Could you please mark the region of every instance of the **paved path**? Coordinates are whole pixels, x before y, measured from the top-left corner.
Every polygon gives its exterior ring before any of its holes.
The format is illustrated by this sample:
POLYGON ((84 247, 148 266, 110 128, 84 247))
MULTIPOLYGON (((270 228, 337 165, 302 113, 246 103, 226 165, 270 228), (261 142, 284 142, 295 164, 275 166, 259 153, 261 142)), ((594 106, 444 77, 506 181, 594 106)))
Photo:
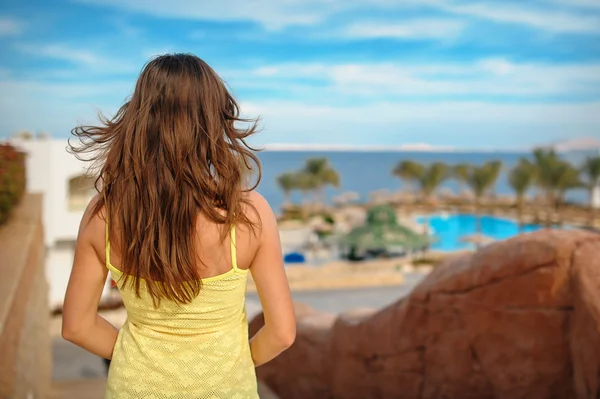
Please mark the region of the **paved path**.
MULTIPOLYGON (((321 311, 335 314, 356 308, 373 308, 378 309, 386 306, 407 295, 425 276, 423 273, 410 273, 405 275, 405 283, 399 286, 377 287, 354 289, 345 289, 326 291, 302 291, 293 293, 293 297, 294 301, 306 304, 316 309, 321 311)), ((249 320, 262 309, 256 293, 249 293, 247 297, 247 308, 249 320)))

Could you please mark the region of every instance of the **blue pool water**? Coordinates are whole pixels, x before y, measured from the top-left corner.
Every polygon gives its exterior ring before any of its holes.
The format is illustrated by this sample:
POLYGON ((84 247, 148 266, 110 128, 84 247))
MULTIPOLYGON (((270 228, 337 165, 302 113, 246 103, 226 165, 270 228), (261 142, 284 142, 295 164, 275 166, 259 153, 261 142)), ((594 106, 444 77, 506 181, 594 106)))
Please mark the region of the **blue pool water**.
MULTIPOLYGON (((434 236, 436 241, 431 246, 431 250, 448 251, 454 251, 474 248, 474 244, 461 242, 461 238, 476 233, 476 216, 467 214, 457 214, 453 215, 433 215, 426 217, 418 217, 416 222, 423 223, 429 222, 430 231, 434 236)), ((503 240, 524 232, 530 232, 538 230, 543 227, 536 225, 525 225, 520 231, 518 223, 512 220, 485 215, 481 215, 481 233, 496 240, 503 240)))

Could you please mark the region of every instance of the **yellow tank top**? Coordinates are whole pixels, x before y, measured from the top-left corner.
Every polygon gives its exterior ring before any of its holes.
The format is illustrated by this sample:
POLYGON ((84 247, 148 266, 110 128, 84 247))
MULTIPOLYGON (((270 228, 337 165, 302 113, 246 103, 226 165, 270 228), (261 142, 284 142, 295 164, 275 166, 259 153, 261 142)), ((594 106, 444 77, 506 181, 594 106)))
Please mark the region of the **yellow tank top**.
POLYGON ((204 279, 199 295, 190 303, 182 305, 163 299, 158 309, 154 308, 144 284, 140 284, 140 298, 136 297, 135 293, 128 283, 126 287, 118 281, 123 273, 110 263, 110 243, 107 223, 106 240, 106 265, 117 284, 127 312, 127 319, 118 334, 108 375, 106 398, 133 399, 161 399, 166 398, 189 399, 258 399, 256 377, 248 340, 248 328, 245 307, 245 297, 248 271, 237 268, 235 237, 235 227, 231 231, 231 249, 232 269, 218 276, 204 279))

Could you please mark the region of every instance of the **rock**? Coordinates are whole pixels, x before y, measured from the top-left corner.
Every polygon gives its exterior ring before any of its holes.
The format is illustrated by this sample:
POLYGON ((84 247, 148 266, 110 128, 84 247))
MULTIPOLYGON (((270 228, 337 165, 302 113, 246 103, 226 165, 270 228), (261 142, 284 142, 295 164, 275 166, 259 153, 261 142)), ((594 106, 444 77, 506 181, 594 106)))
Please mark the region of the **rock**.
MULTIPOLYGON (((588 232, 544 230, 493 244, 475 253, 453 257, 441 264, 407 297, 377 312, 362 311, 343 314, 336 319, 303 306, 298 307, 298 331, 296 343, 276 359, 258 369, 258 376, 282 398, 413 398, 508 399, 567 398, 592 399, 600 396, 600 235, 588 232)), ((260 315, 252 324, 260 324, 260 315)))
MULTIPOLYGON (((279 397, 279 392, 285 392, 285 398, 326 398, 329 390, 329 380, 328 375, 330 368, 329 350, 331 329, 335 320, 334 315, 318 313, 308 306, 296 303, 297 337, 293 346, 294 350, 288 350, 285 356, 278 357, 276 363, 272 362, 257 368, 257 377, 279 397), (290 381, 293 381, 293 390, 289 388, 290 381), (274 368, 275 363, 279 366, 274 368), (285 369, 285 373, 280 372, 285 369)), ((256 333, 264 324, 264 316, 260 314, 250 322, 250 335, 256 333)))

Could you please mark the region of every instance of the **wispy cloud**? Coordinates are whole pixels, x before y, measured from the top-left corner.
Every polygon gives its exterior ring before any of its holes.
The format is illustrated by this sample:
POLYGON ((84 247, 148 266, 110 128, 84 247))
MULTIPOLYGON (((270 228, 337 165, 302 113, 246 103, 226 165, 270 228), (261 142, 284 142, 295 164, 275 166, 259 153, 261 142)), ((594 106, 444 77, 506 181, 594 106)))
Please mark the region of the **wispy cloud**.
POLYGON ((323 20, 323 9, 342 8, 346 7, 333 4, 336 2, 328 2, 324 3, 317 0, 300 1, 296 0, 282 2, 277 0, 263 0, 259 6, 255 2, 228 0, 208 0, 204 1, 186 0, 175 0, 167 2, 160 0, 78 0, 83 3, 111 6, 161 17, 204 20, 231 21, 253 21, 272 29, 279 29, 284 26, 295 25, 311 25, 323 20))
POLYGON ((98 123, 97 116, 97 111, 102 111, 106 116, 114 112, 130 92, 132 86, 132 82, 107 81, 92 83, 51 83, 28 80, 22 81, 0 79, 0 93, 10 93, 10 96, 0 96, 0 114, 4 117, 0 118, 0 135, 7 136, 19 130, 42 131, 49 132, 58 137, 66 137, 75 125, 81 123, 98 123), (107 97, 116 98, 107 101, 107 97))
POLYGON ((597 16, 583 15, 571 12, 548 10, 544 8, 538 9, 534 9, 527 7, 497 3, 474 3, 468 4, 446 3, 441 6, 444 10, 454 13, 467 15, 488 20, 505 23, 520 24, 540 29, 551 32, 568 33, 600 33, 600 18, 597 16))
MULTIPOLYGON (((600 20, 597 16, 583 15, 577 12, 577 6, 596 7, 598 0, 549 0, 563 2, 563 9, 555 9, 542 3, 533 4, 526 2, 509 4, 498 2, 479 2, 455 0, 407 0, 402 2, 385 0, 347 0, 343 1, 293 0, 289 1, 265 0, 258 2, 243 2, 232 0, 209 0, 200 2, 191 0, 175 0, 168 2, 157 0, 78 0, 82 2, 110 6, 153 15, 165 18, 177 18, 224 21, 252 21, 271 29, 279 29, 290 25, 311 26, 324 22, 333 15, 343 15, 354 20, 356 25, 346 33, 360 36, 385 37, 413 37, 418 33, 431 38, 430 30, 455 31, 460 29, 456 23, 444 22, 439 28, 424 24, 405 27, 396 24, 378 27, 364 19, 369 17, 369 11, 374 10, 397 16, 407 9, 413 10, 417 8, 473 17, 504 23, 519 24, 556 33, 581 33, 600 32, 600 20), (348 12, 357 12, 357 15, 349 15, 348 12)), ((441 34, 433 34, 436 38, 441 34)))
POLYGON ((7 17, 0 17, 0 36, 8 36, 19 35, 24 29, 24 24, 20 21, 16 19, 7 17))
POLYGON ((439 39, 452 38, 461 33, 464 27, 465 23, 457 20, 443 19, 417 19, 413 20, 405 20, 394 23, 387 23, 379 21, 365 22, 360 22, 349 25, 342 32, 343 35, 351 38, 386 38, 409 39, 439 39))
POLYGON ((590 8, 594 9, 595 8, 600 9, 600 1, 596 0, 550 0, 551 3, 558 4, 567 7, 573 7, 590 8))
MULTIPOLYGON (((113 57, 105 55, 101 55, 93 51, 64 44, 56 43, 34 44, 18 43, 13 46, 18 51, 32 57, 53 59, 67 62, 76 67, 83 68, 78 71, 83 73, 103 71, 108 74, 115 75, 126 73, 130 73, 138 71, 142 60, 142 55, 132 55, 128 58, 113 57)), ((63 71, 67 73, 74 71, 63 71)))
POLYGON ((90 51, 72 48, 61 44, 47 44, 41 45, 17 44, 15 48, 24 53, 35 56, 44 57, 66 61, 78 64, 91 65, 97 64, 100 60, 100 58, 90 51))
POLYGON ((111 21, 114 25, 121 33, 129 38, 135 38, 140 36, 143 32, 143 30, 125 19, 121 17, 111 18, 111 21))
POLYGON ((562 139, 568 131, 568 137, 585 137, 596 134, 596 127, 600 121, 600 102, 581 104, 497 104, 485 102, 454 102, 450 101, 432 104, 415 102, 399 104, 381 102, 362 106, 347 107, 335 106, 322 106, 285 102, 243 103, 241 108, 247 116, 261 115, 264 131, 253 139, 255 143, 318 143, 322 144, 345 143, 368 145, 414 142, 416 136, 420 141, 436 145, 479 146, 493 146, 498 149, 532 145, 562 139))
POLYGON ((438 64, 426 63, 414 64, 380 63, 358 64, 291 64, 264 66, 251 71, 225 72, 242 86, 247 80, 259 85, 263 82, 273 85, 278 81, 282 90, 286 90, 290 82, 303 81, 308 88, 313 81, 313 91, 316 101, 324 91, 324 87, 333 90, 339 95, 358 94, 375 98, 392 95, 413 97, 442 96, 449 98, 466 95, 477 96, 489 96, 493 95, 525 99, 529 97, 538 98, 545 96, 573 98, 579 96, 590 96, 600 99, 600 63, 590 64, 573 64, 553 65, 533 63, 514 63, 502 58, 491 58, 469 63, 452 63, 438 64))
MULTIPOLYGON (((0 91, 4 93, 10 93, 15 96, 27 96, 36 97, 41 95, 57 99, 75 99, 93 102, 95 99, 103 97, 107 95, 116 95, 125 98, 129 93, 133 85, 131 81, 107 81, 83 84, 79 83, 51 83, 28 80, 23 81, 9 80, 0 80, 0 91)), ((11 101, 13 99, 6 97, 11 101)))
POLYGON ((73 0, 52 11, 52 19, 41 10, 31 17, 24 8, 0 19, 0 47, 6 56, 0 64, 0 91, 11 94, 0 99, 0 136, 15 128, 45 129, 63 137, 79 118, 94 120, 94 107, 110 112, 117 108, 133 87, 138 72, 150 56, 173 51, 191 51, 206 59, 226 80, 242 103, 242 111, 250 116, 261 113, 266 131, 257 137, 260 142, 386 144, 421 141, 439 145, 489 144, 496 146, 556 140, 570 136, 600 136, 600 58, 597 37, 600 33, 600 0, 537 0, 533 1, 461 0, 205 0, 73 0), (60 22, 73 17, 85 16, 93 11, 97 29, 80 36, 70 25, 60 22), (27 15, 21 22, 11 18, 27 15))

